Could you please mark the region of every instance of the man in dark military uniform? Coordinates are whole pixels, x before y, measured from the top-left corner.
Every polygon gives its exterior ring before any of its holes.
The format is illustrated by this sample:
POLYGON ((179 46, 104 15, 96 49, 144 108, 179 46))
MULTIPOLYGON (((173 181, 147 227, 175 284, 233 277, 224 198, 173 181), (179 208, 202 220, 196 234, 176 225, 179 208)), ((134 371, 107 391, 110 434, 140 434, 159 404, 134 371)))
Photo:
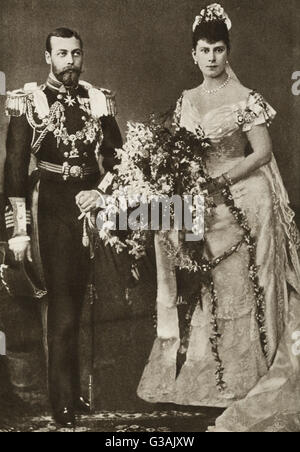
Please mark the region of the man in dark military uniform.
POLYGON ((79 80, 83 61, 83 49, 81 37, 72 30, 61 28, 48 35, 46 46, 46 60, 52 69, 45 85, 27 84, 24 89, 8 93, 7 114, 11 116, 7 140, 7 154, 5 166, 5 194, 13 209, 14 233, 9 245, 17 260, 31 259, 31 244, 26 223, 26 201, 29 196, 28 176, 31 152, 35 155, 39 171, 38 192, 38 240, 49 302, 48 307, 49 389, 55 420, 62 425, 71 426, 75 420, 75 413, 89 408, 88 403, 81 397, 78 358, 79 319, 88 279, 89 253, 82 243, 83 219, 79 220, 82 211, 87 211, 95 207, 99 196, 97 189, 102 173, 111 170, 115 163, 115 149, 122 146, 122 140, 116 120, 114 99, 109 91, 96 88, 88 83, 79 80))

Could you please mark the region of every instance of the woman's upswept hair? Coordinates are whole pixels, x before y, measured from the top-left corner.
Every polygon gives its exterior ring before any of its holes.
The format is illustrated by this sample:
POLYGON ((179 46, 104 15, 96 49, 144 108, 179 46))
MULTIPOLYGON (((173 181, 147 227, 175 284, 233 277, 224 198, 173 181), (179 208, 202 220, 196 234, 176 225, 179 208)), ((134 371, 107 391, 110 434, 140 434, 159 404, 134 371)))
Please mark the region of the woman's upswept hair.
POLYGON ((196 49, 198 41, 202 39, 206 41, 211 44, 220 41, 224 41, 227 47, 228 51, 230 51, 230 42, 229 31, 224 21, 212 20, 214 21, 203 22, 197 25, 193 33, 193 49, 196 49))

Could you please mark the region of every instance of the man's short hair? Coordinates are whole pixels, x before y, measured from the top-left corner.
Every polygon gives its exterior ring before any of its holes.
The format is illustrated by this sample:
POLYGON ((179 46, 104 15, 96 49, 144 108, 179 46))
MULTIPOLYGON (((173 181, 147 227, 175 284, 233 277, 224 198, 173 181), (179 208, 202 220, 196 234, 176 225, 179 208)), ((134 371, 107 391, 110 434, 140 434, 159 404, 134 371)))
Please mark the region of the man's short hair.
POLYGON ((81 49, 83 48, 83 43, 82 39, 79 34, 75 31, 67 28, 62 27, 54 30, 49 34, 46 40, 46 49, 50 54, 52 49, 51 42, 51 38, 53 37, 70 38, 74 37, 80 41, 81 49))

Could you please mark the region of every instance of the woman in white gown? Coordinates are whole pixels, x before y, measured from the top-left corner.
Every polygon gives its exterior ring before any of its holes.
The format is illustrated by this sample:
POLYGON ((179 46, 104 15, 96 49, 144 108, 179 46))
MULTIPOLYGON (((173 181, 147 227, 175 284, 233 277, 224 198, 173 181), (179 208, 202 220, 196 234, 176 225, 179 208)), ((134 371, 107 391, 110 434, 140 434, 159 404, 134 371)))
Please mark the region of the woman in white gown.
POLYGON ((202 287, 202 308, 198 305, 193 314, 185 361, 178 375, 177 362, 178 352, 182 346, 178 317, 177 301, 178 297, 174 265, 166 254, 159 235, 155 239, 158 273, 157 313, 158 317, 157 337, 138 389, 139 396, 149 402, 174 403, 184 405, 210 406, 227 408, 217 420, 213 431, 300 431, 300 357, 299 353, 300 321, 300 290, 299 233, 294 221, 294 215, 273 154, 268 128, 275 115, 273 108, 257 93, 244 87, 236 78, 228 62, 230 47, 229 34, 230 20, 220 5, 213 4, 201 11, 193 27, 194 59, 203 74, 204 82, 197 88, 184 92, 178 102, 175 117, 180 125, 194 132, 200 127, 212 143, 206 168, 214 179, 206 188, 214 197, 217 206, 213 217, 209 217, 205 239, 205 254, 211 261, 226 255, 212 271, 212 287, 202 287), (224 197, 224 189, 232 196, 231 201, 224 197), (253 152, 247 153, 250 144, 253 152))

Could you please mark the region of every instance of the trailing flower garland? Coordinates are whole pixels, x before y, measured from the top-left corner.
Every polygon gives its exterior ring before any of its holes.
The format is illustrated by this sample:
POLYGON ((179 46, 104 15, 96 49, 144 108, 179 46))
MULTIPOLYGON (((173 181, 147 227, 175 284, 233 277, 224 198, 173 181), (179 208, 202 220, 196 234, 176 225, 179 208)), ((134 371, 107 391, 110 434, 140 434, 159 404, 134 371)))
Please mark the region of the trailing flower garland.
MULTIPOLYGON (((168 238, 166 232, 162 233, 165 237, 163 242, 165 250, 168 256, 174 260, 175 267, 193 272, 198 272, 203 275, 207 275, 207 280, 203 283, 209 287, 211 302, 211 319, 212 333, 210 337, 210 341, 213 355, 217 365, 216 374, 216 385, 220 391, 224 391, 227 386, 224 380, 224 368, 219 351, 219 344, 221 337, 218 325, 218 297, 215 289, 212 272, 220 263, 239 250, 243 244, 246 244, 249 252, 249 277, 253 284, 256 303, 256 319, 258 324, 261 345, 267 364, 269 350, 267 334, 265 324, 265 304, 264 289, 259 285, 258 268, 256 265, 256 252, 257 246, 255 238, 252 236, 250 227, 247 218, 240 208, 235 205, 233 196, 228 185, 221 191, 226 203, 237 222, 244 231, 244 235, 242 239, 219 257, 209 261, 201 255, 193 259, 179 247, 177 250, 173 243, 168 238)), ((185 350, 187 350, 189 339, 191 322, 194 311, 197 304, 201 300, 197 300, 196 304, 192 303, 187 310, 186 318, 187 324, 181 340, 181 347, 185 350)), ((178 305, 182 304, 182 299, 179 299, 178 305)))
MULTIPOLYGON (((217 293, 214 284, 212 271, 222 262, 241 248, 242 244, 246 242, 246 238, 244 235, 243 239, 220 256, 210 261, 200 255, 193 259, 187 254, 176 250, 172 242, 166 238, 163 242, 166 253, 172 259, 175 257, 174 263, 176 267, 197 273, 201 286, 206 285, 210 291, 211 305, 210 307, 212 332, 209 339, 211 344, 211 350, 217 366, 215 374, 216 376, 216 386, 222 393, 227 387, 224 378, 224 366, 219 351, 219 343, 221 339, 221 335, 219 331, 218 320, 218 306, 219 306, 217 293)), ((181 349, 187 350, 189 342, 192 317, 196 308, 197 304, 201 304, 201 297, 192 301, 187 308, 187 312, 185 318, 186 323, 184 331, 181 338, 181 349)), ((178 309, 181 304, 187 304, 187 302, 180 297, 178 300, 178 309)), ((199 293, 201 289, 199 286, 199 293)))
POLYGON ((259 328, 261 347, 268 364, 269 350, 268 341, 265 323, 265 302, 264 289, 260 286, 258 272, 258 268, 256 264, 256 256, 257 244, 255 238, 252 236, 250 227, 247 218, 240 208, 235 205, 233 197, 228 186, 222 192, 226 200, 226 204, 229 208, 231 212, 236 219, 238 223, 243 229, 245 231, 244 240, 248 248, 250 260, 249 265, 249 277, 253 284, 256 301, 256 318, 259 328))
MULTIPOLYGON (((107 205, 102 214, 108 218, 110 212, 116 213, 120 212, 120 207, 117 202, 118 197, 136 198, 137 193, 149 202, 161 195, 171 196, 175 193, 181 194, 186 193, 199 194, 199 188, 203 183, 212 181, 205 170, 205 153, 209 146, 201 128, 197 136, 180 127, 175 115, 175 129, 172 134, 164 127, 154 122, 147 124, 129 124, 129 129, 126 146, 117 152, 121 162, 117 168, 118 180, 114 182, 112 202, 107 205)), ((212 353, 216 363, 216 385, 220 391, 224 391, 227 386, 224 380, 224 368, 219 350, 219 345, 221 337, 218 324, 218 298, 214 284, 212 271, 222 262, 230 256, 239 251, 242 245, 246 243, 249 253, 249 277, 253 284, 256 303, 256 318, 258 325, 262 350, 268 364, 268 340, 265 325, 265 304, 264 289, 259 285, 258 269, 256 265, 256 241, 252 234, 247 218, 243 212, 236 206, 229 185, 221 191, 226 203, 237 222, 244 231, 244 236, 239 242, 220 256, 210 261, 203 256, 203 247, 196 250, 194 243, 175 245, 170 239, 168 231, 161 231, 162 242, 166 253, 173 261, 176 268, 187 271, 189 275, 196 274, 201 286, 207 286, 210 292, 211 304, 211 320, 212 332, 210 338, 212 353)), ((145 254, 146 244, 149 236, 148 231, 142 228, 137 231, 131 231, 123 242, 119 237, 111 233, 109 220, 99 232, 99 236, 106 244, 110 244, 119 252, 126 248, 130 254, 137 260, 145 254)), ((178 301, 178 312, 186 305, 183 325, 181 325, 181 345, 178 351, 177 376, 184 362, 189 343, 192 317, 196 308, 202 302, 201 295, 188 301, 179 296, 178 301)), ((213 204, 210 197, 206 197, 206 214, 210 215, 213 204)), ((180 112, 180 100, 176 110, 180 112)))
POLYGON ((210 284, 211 308, 211 319, 212 333, 209 339, 211 344, 212 353, 217 365, 217 368, 215 373, 216 377, 216 384, 218 388, 221 392, 226 390, 227 386, 224 380, 224 368, 223 363, 220 356, 219 349, 219 342, 221 338, 221 335, 219 331, 218 322, 218 299, 214 284, 213 278, 211 273, 210 284))

